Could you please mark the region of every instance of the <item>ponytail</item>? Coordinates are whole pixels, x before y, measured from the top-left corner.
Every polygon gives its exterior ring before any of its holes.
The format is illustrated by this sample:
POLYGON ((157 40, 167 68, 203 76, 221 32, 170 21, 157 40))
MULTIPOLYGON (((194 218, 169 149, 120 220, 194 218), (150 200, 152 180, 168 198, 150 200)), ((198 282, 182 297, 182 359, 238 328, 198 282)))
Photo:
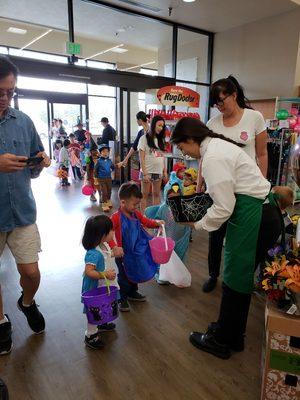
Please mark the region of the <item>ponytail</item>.
POLYGON ((243 147, 246 145, 242 143, 239 143, 231 139, 226 137, 222 134, 219 134, 214 132, 210 130, 209 131, 207 136, 213 138, 217 138, 228 142, 238 146, 239 147, 243 147))
POLYGON ((218 80, 212 84, 210 92, 211 106, 212 106, 220 101, 220 95, 221 93, 229 95, 236 93, 237 96, 236 101, 239 107, 243 109, 247 108, 248 109, 253 109, 250 104, 250 102, 245 96, 243 87, 239 83, 235 77, 230 74, 227 78, 218 80))
POLYGON ((228 138, 221 134, 216 133, 209 129, 204 123, 197 119, 189 117, 184 117, 178 121, 173 131, 170 139, 173 144, 177 144, 182 142, 186 142, 190 139, 192 139, 200 145, 203 141, 207 137, 220 139, 226 141, 239 147, 244 147, 245 145, 237 142, 229 138, 228 138))

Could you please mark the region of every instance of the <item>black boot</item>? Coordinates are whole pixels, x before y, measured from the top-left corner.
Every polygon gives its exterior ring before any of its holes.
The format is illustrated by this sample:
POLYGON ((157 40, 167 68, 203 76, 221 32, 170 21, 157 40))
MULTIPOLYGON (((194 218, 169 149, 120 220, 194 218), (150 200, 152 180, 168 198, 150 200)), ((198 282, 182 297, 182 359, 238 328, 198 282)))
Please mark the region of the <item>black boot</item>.
POLYGON ((217 284, 217 278, 209 277, 209 279, 203 284, 202 289, 203 292, 208 293, 215 289, 215 288, 217 284))
POLYGON ((230 358, 231 354, 229 346, 221 343, 217 341, 216 336, 216 331, 209 326, 207 332, 205 333, 196 332, 192 332, 189 339, 192 344, 196 347, 201 350, 212 354, 219 358, 226 359, 230 358))

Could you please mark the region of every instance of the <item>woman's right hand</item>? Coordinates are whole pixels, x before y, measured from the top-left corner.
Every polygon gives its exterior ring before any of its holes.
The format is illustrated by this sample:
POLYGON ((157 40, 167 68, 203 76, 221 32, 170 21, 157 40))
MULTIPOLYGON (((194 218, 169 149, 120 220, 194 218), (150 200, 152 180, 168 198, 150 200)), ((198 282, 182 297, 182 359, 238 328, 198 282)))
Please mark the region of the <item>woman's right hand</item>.
POLYGON ((143 172, 143 181, 146 183, 150 183, 151 181, 150 175, 148 174, 144 174, 143 172))
POLYGON ((114 280, 116 277, 116 271, 113 269, 107 269, 109 270, 105 271, 105 277, 109 280, 114 280))

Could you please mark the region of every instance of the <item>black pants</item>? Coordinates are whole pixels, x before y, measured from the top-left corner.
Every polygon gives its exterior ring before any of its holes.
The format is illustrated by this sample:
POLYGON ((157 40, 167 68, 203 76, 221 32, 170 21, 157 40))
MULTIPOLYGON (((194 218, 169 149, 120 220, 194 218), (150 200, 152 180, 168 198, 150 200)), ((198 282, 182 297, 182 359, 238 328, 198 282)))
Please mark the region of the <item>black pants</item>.
POLYGON ((77 176, 79 178, 77 179, 82 179, 82 177, 81 173, 80 168, 76 166, 72 166, 73 173, 75 180, 77 176))
POLYGON ((223 244, 226 233, 227 225, 227 221, 217 230, 209 233, 209 244, 208 259, 208 263, 209 273, 210 277, 215 279, 219 277, 220 271, 220 267, 221 263, 222 253, 223 244))
MULTIPOLYGON (((251 294, 241 293, 233 290, 223 283, 222 292, 222 297, 218 322, 217 338, 220 342, 230 344, 238 342, 245 334, 248 315, 251 299, 251 294)), ((263 206, 263 212, 257 244, 256 255, 256 263, 255 268, 266 259, 268 250, 274 246, 281 233, 281 213, 278 208, 268 204, 263 206)))
POLYGON ((121 300, 126 299, 136 292, 138 291, 138 285, 135 283, 130 282, 127 277, 124 269, 124 265, 122 259, 116 259, 117 266, 119 271, 118 276, 118 281, 120 288, 120 296, 121 300))

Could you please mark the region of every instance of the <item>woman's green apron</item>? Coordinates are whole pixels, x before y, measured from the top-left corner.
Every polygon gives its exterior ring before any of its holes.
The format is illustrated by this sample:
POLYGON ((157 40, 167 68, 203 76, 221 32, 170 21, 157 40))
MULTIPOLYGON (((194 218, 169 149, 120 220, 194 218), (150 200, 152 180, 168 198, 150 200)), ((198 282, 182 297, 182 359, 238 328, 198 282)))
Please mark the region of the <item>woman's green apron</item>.
MULTIPOLYGON (((247 195, 236 194, 236 203, 234 211, 229 220, 227 227, 224 260, 224 283, 232 289, 238 292, 249 294, 253 292, 253 276, 254 276, 257 242, 262 216, 262 208, 264 201, 247 195)), ((268 197, 270 204, 276 206, 272 193, 269 193, 268 197)))

